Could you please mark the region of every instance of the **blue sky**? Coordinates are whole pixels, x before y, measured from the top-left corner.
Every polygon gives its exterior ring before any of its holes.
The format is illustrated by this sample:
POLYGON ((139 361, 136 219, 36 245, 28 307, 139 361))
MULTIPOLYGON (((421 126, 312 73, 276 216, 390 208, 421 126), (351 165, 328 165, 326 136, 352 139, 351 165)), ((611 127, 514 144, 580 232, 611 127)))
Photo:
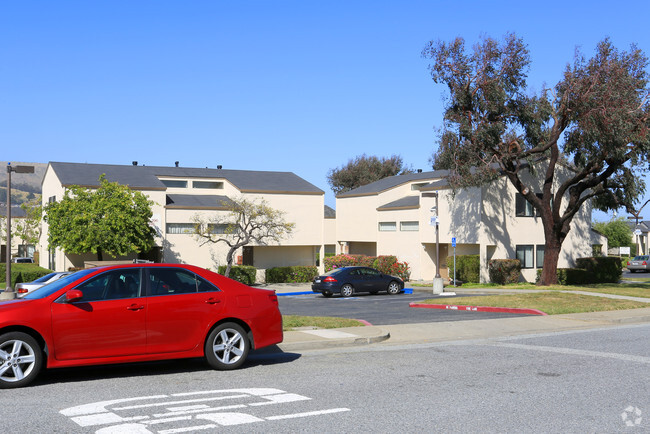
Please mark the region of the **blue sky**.
POLYGON ((65 1, 6 0, 0 4, 0 160, 38 162, 59 161, 120 164, 172 165, 178 160, 182 166, 281 171, 293 172, 326 191, 326 204, 334 206, 334 197, 325 179, 328 171, 363 153, 383 157, 398 154, 414 169, 430 170, 429 158, 436 147, 435 128, 441 124, 444 88, 433 83, 420 52, 428 41, 463 36, 471 46, 482 34, 498 38, 513 31, 527 42, 533 58, 528 83, 534 93, 558 81, 567 63, 572 61, 577 46, 590 57, 599 41, 608 35, 620 50, 634 42, 650 56, 650 34, 647 30, 650 2, 560 1, 535 2, 357 1, 171 1, 159 0, 65 1))

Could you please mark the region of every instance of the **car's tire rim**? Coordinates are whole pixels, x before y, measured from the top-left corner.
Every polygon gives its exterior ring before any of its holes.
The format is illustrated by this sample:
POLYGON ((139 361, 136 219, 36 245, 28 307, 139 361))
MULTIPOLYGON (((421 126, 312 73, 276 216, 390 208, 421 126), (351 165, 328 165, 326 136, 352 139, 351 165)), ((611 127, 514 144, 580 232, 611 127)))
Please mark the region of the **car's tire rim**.
POLYGON ((227 328, 222 330, 216 335, 212 346, 214 354, 218 361, 226 365, 236 364, 241 359, 245 352, 246 343, 244 337, 236 330, 231 328, 227 328))
POLYGON ((0 380, 8 383, 12 383, 20 381, 31 375, 36 365, 36 356, 33 348, 27 343, 21 340, 16 339, 3 342, 0 346, 0 380))

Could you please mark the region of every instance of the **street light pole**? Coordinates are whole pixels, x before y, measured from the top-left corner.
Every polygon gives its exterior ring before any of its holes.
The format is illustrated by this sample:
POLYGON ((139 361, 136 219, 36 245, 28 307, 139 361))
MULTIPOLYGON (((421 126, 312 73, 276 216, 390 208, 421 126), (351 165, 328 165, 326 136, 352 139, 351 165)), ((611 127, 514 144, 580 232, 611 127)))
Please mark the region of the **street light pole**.
POLYGON ((10 162, 7 165, 7 193, 6 210, 7 208, 6 217, 6 284, 5 293, 3 298, 15 298, 15 294, 11 285, 11 172, 22 173, 34 173, 34 166, 18 166, 12 167, 10 162))
POLYGON ((439 214, 438 201, 439 195, 437 192, 435 196, 436 218, 437 218, 435 227, 436 239, 436 273, 435 278, 437 279, 441 278, 439 270, 440 266, 439 255, 439 214))

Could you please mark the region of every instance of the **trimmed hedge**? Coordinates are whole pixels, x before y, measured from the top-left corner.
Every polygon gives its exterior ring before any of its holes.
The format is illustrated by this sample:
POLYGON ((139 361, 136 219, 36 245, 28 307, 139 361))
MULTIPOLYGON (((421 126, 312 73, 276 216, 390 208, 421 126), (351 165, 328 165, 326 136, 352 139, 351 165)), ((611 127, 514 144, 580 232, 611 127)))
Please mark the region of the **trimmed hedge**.
POLYGON ((514 283, 518 283, 521 273, 521 262, 517 259, 493 259, 488 262, 488 269, 490 281, 502 285, 514 283))
MULTIPOLYGON (((474 283, 480 283, 480 259, 479 255, 456 255, 456 279, 463 282, 474 283)), ((447 256, 447 264, 449 271, 449 276, 452 280, 454 276, 454 256, 447 256)))
POLYGON ((266 283, 287 283, 308 282, 312 282, 315 277, 318 276, 318 270, 316 266, 290 266, 286 267, 276 267, 267 269, 265 279, 266 283))
POLYGON ((591 283, 617 283, 622 277, 622 266, 620 259, 615 257, 589 257, 585 258, 579 258, 576 260, 577 268, 585 269, 590 277, 591 283))
MULTIPOLYGON (((589 274, 586 269, 574 268, 557 268, 558 283, 561 285, 579 285, 591 283, 590 280, 589 274)), ((538 268, 537 273, 537 278, 536 282, 539 282, 541 275, 542 270, 538 268)))
MULTIPOLYGON (((247 285, 251 285, 255 283, 257 271, 255 267, 251 266, 233 266, 230 271, 229 276, 232 279, 247 285)), ((218 267, 218 273, 224 275, 226 268, 225 264, 218 267)))
MULTIPOLYGON (((11 284, 13 288, 16 283, 30 282, 52 272, 53 271, 36 265, 38 264, 13 263, 11 265, 11 284)), ((2 263, 0 266, 0 281, 4 283, 6 280, 6 264, 2 263)))

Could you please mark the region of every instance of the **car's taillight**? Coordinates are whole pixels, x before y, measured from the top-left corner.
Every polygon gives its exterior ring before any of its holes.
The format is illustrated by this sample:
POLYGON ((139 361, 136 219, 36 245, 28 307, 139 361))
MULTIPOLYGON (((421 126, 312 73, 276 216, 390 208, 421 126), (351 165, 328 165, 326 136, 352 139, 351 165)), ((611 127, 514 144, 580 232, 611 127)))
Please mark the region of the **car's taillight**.
POLYGON ((28 290, 24 288, 17 288, 17 293, 21 294, 26 293, 28 293, 28 290))
POLYGON ((642 265, 646 266, 647 264, 647 262, 645 261, 643 261, 642 265))
POLYGON ((630 265, 630 262, 628 260, 627 265, 630 265))
POLYGON ((329 276, 324 279, 323 278, 323 282, 336 282, 338 281, 334 278, 330 276, 329 276))
POLYGON ((269 294, 269 298, 272 303, 277 304, 278 304, 278 299, 276 294, 274 293, 270 295, 269 294))

